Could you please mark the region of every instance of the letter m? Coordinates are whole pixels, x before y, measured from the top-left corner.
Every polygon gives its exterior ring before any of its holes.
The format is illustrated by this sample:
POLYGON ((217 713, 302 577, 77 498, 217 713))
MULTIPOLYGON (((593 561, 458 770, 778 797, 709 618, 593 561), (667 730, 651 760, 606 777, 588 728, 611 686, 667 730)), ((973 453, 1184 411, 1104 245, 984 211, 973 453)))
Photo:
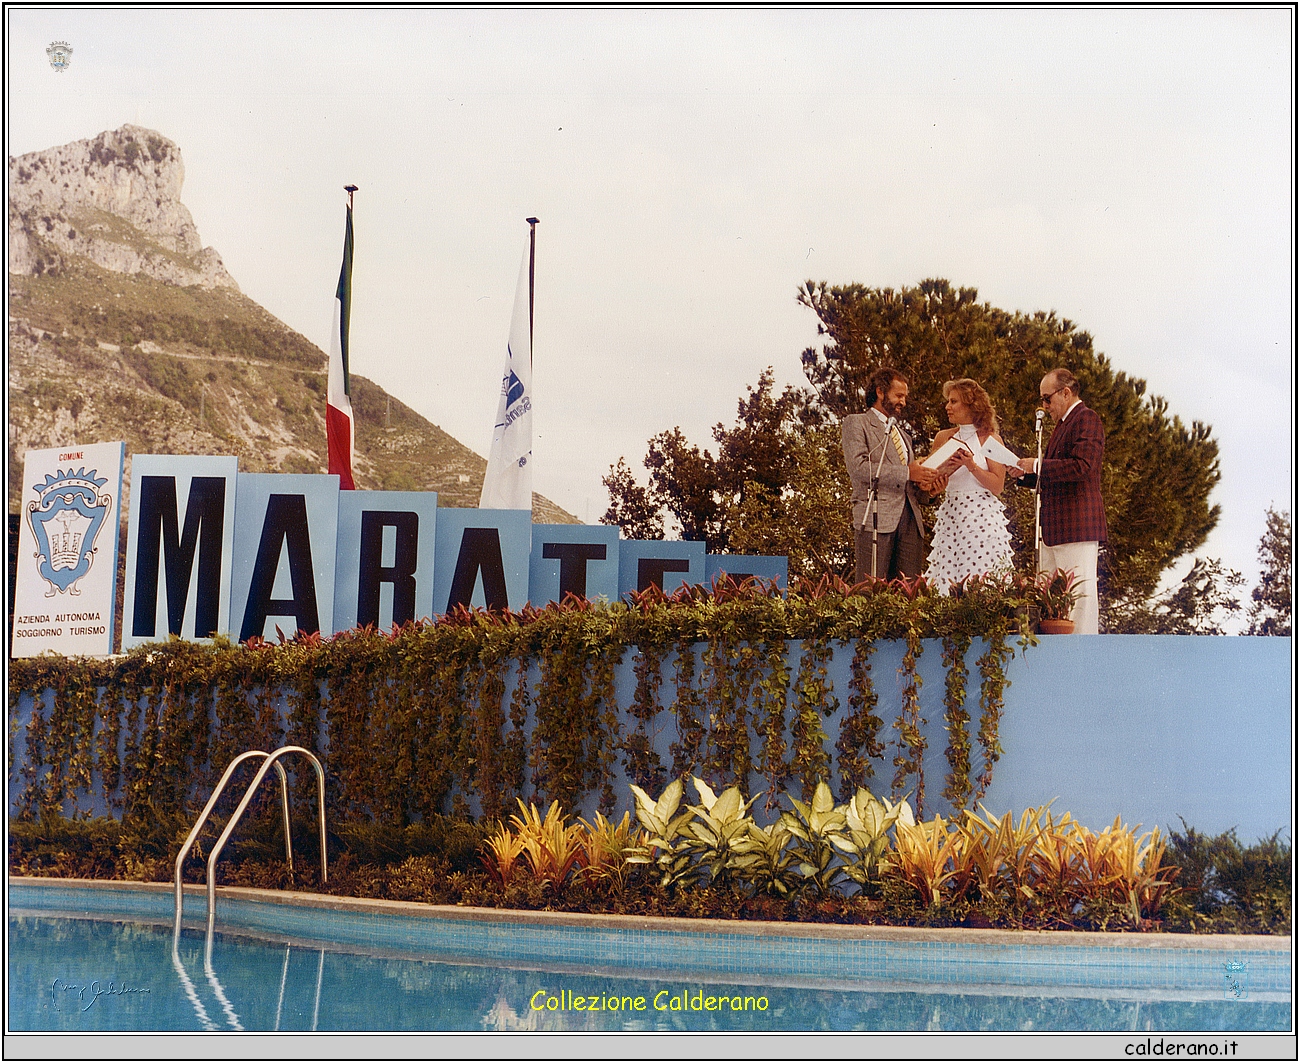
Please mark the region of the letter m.
POLYGON ((168 632, 180 636, 197 552, 196 604, 194 638, 208 638, 216 633, 219 607, 226 478, 196 476, 191 479, 183 529, 179 528, 175 476, 142 476, 140 483, 140 498, 136 501, 140 514, 137 541, 132 636, 149 638, 157 634, 157 604, 160 562, 165 571, 168 632))

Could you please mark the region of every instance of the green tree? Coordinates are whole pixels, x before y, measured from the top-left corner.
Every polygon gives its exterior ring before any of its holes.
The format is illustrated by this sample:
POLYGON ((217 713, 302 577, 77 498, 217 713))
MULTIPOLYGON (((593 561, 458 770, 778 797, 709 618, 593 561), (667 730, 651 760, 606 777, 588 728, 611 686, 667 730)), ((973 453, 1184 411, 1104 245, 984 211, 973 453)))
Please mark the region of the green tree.
POLYGON ((753 498, 778 499, 797 475, 803 434, 821 423, 821 415, 811 403, 812 393, 789 386, 775 395, 773 373, 769 367, 739 401, 737 422, 731 429, 720 423, 712 429, 718 456, 689 442, 679 427, 658 434, 649 441, 644 464, 649 471, 649 486, 639 485, 623 458, 602 481, 610 492, 611 504, 601 522, 619 525, 629 537, 656 539, 664 537, 666 516, 677 522, 684 540, 706 540, 714 552, 737 550, 731 540, 736 514, 753 511, 753 498))
POLYGON ((730 550, 736 553, 787 556, 789 577, 801 576, 814 582, 827 572, 851 580, 853 575, 851 515, 851 485, 842 459, 839 426, 800 426, 790 430, 789 453, 793 459, 789 481, 779 488, 750 482, 748 492, 723 511, 730 530, 730 550))
POLYGON ((643 540, 655 540, 664 538, 664 527, 661 503, 653 497, 651 490, 637 483, 633 471, 622 457, 602 481, 610 494, 611 504, 601 519, 602 523, 619 526, 628 538, 643 540))
POLYGON ((1266 530, 1259 543, 1258 554, 1262 567, 1259 583, 1251 594, 1252 604, 1248 614, 1249 626, 1246 634, 1290 636, 1292 632, 1292 525, 1290 512, 1277 513, 1270 504, 1266 512, 1266 530))
POLYGON ((1136 634, 1164 634, 1220 635, 1227 634, 1224 623, 1242 610, 1240 600, 1231 592, 1244 585, 1244 578, 1236 570, 1225 569, 1220 560, 1196 558, 1191 569, 1178 586, 1154 602, 1125 602, 1120 605, 1112 604, 1107 627, 1109 633, 1136 634))

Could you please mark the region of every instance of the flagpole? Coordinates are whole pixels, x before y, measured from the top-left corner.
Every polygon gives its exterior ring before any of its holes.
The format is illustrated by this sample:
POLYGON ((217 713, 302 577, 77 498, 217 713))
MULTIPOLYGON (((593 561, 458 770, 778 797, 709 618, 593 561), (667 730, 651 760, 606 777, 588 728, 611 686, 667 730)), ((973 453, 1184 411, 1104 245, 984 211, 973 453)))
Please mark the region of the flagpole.
POLYGON ((535 229, 540 219, 533 217, 525 219, 530 226, 529 288, 530 368, 532 367, 533 343, 534 293, 535 241, 535 229))

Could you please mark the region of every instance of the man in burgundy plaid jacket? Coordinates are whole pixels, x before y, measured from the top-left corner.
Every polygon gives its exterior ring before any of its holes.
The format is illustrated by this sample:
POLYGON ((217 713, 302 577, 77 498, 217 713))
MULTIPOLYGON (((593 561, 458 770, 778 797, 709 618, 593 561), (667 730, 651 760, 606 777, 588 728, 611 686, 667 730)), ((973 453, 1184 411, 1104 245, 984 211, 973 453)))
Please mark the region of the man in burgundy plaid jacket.
POLYGON ((1025 474, 1020 483, 1025 486, 1040 485, 1042 541, 1039 571, 1074 570, 1081 594, 1072 611, 1076 634, 1098 634, 1097 563, 1099 544, 1106 540, 1106 523, 1100 485, 1105 436, 1099 416, 1078 398, 1078 380, 1066 369, 1055 369, 1042 379, 1039 397, 1055 422, 1043 459, 1025 458, 1018 463, 1025 474))

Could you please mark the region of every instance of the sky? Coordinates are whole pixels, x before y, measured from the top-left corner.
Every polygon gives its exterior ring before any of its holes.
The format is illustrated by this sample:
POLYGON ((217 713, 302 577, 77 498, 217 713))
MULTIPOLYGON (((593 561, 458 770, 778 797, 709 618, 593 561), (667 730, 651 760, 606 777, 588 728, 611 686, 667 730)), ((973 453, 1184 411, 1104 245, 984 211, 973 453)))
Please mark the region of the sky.
POLYGON ((415 10, 8 9, 8 154, 51 148, 132 122, 159 131, 180 146, 187 174, 181 198, 244 292, 327 351, 348 183, 356 192, 352 366, 482 455, 489 451, 515 283, 531 216, 537 217, 533 487, 591 523, 609 503, 600 479, 621 456, 640 472, 648 437, 675 425, 703 446, 716 422, 734 423, 737 400, 769 365, 780 383, 803 383, 799 353, 818 342, 815 316, 794 298, 804 280, 894 288, 941 276, 1007 311, 1053 310, 1088 331, 1115 368, 1144 379, 1181 419, 1212 424, 1224 477, 1212 497, 1224 514, 1199 555, 1220 558, 1254 584, 1266 506, 1294 508, 1295 152, 1293 13, 1291 9, 415 10), (56 39, 73 46, 70 69, 54 72, 44 51, 56 39))

